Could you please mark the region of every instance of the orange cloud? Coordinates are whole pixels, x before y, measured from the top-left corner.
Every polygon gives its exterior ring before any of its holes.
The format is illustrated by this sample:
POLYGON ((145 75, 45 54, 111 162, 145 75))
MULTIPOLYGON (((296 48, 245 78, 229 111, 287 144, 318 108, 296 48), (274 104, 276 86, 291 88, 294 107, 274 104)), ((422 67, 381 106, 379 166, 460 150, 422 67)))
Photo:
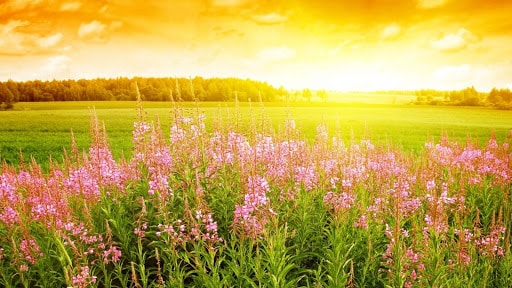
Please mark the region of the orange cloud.
POLYGON ((114 31, 122 26, 122 22, 116 21, 117 22, 112 22, 108 25, 96 20, 86 23, 82 23, 78 29, 78 35, 81 40, 99 43, 103 43, 108 41, 110 37, 110 32, 114 31))
POLYGON ((77 1, 78 2, 70 2, 62 3, 60 7, 60 11, 77 11, 82 5, 82 3, 77 1))
POLYGON ((49 35, 42 35, 34 33, 30 33, 30 27, 32 24, 28 21, 12 20, 5 24, 0 24, 0 54, 9 55, 15 55, 38 54, 51 53, 55 51, 54 49, 61 48, 57 45, 62 41, 63 34, 59 32, 49 35))
POLYGON ((45 37, 44 37, 37 39, 37 42, 41 48, 50 48, 56 46, 61 40, 63 36, 63 34, 61 33, 56 33, 56 34, 45 37))
POLYGON ((1 1, 4 3, 0 3, 0 7, 3 9, 1 10, 5 9, 6 11, 13 10, 20 10, 27 9, 32 7, 37 6, 43 2, 42 0, 10 0, 12 1, 6 0, 8 1, 1 1))

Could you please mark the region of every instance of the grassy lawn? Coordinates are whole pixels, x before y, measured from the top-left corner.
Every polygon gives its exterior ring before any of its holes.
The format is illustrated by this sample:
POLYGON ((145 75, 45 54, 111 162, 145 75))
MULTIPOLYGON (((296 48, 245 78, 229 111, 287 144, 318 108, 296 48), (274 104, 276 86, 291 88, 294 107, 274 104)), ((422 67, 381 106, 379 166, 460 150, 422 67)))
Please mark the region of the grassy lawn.
MULTIPOLYGON (((271 123, 274 132, 279 133, 287 116, 294 119, 298 128, 306 139, 313 141, 318 124, 324 124, 332 136, 340 135, 344 140, 369 138, 374 142, 385 142, 401 147, 406 151, 415 152, 422 150, 425 142, 432 137, 437 140, 443 133, 463 142, 468 135, 482 144, 494 132, 500 141, 508 136, 512 127, 512 112, 479 107, 433 107, 429 106, 326 103, 295 103, 290 106, 280 103, 265 103, 263 107, 258 103, 240 103, 238 109, 234 103, 209 103, 183 103, 179 106, 186 114, 196 114, 198 110, 206 115, 207 129, 211 129, 214 121, 228 122, 243 130, 249 129, 251 121, 257 126, 268 125, 263 123, 271 123)), ((20 149, 27 160, 31 155, 40 163, 47 163, 49 156, 61 162, 64 148, 69 149, 72 129, 79 149, 87 149, 90 142, 89 131, 90 108, 94 108, 99 120, 104 123, 113 152, 116 157, 129 156, 131 152, 133 122, 137 120, 136 102, 51 102, 47 103, 17 103, 14 111, 0 111, 0 157, 10 164, 18 163, 20 149)), ((163 130, 168 136, 172 110, 172 103, 164 102, 143 102, 148 120, 154 120, 157 114, 163 130)))

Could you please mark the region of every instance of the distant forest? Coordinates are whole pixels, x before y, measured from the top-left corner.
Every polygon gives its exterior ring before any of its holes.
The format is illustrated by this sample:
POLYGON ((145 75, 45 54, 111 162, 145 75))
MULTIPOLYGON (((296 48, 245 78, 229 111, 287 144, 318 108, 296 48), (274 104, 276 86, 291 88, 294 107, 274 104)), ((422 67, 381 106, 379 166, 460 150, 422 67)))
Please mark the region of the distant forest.
MULTIPOLYGON (((101 78, 86 80, 58 80, 46 81, 38 80, 19 82, 10 80, 0 83, 0 110, 11 109, 16 102, 73 101, 132 101, 137 99, 137 87, 139 91, 143 101, 261 101, 265 102, 274 101, 310 101, 314 99, 321 101, 329 101, 329 92, 322 90, 313 91, 309 89, 305 89, 297 91, 289 91, 281 86, 277 88, 265 82, 248 79, 230 78, 205 78, 201 77, 187 78, 159 78, 137 77, 131 78, 122 77, 109 79, 101 78)), ((424 89, 412 91, 379 91, 374 93, 393 95, 412 95, 416 96, 415 104, 430 105, 492 106, 503 109, 512 109, 512 92, 508 89, 493 89, 488 93, 478 92, 473 86, 461 90, 451 91, 442 91, 430 89, 424 89)))
POLYGON ((146 78, 140 77, 128 78, 123 77, 108 79, 101 78, 89 80, 60 80, 44 81, 38 80, 22 82, 16 82, 11 80, 4 82, 0 82, 0 105, 5 109, 12 108, 13 103, 22 102, 67 101, 128 101, 137 99, 137 87, 144 101, 232 101, 236 98, 240 101, 274 101, 287 96, 288 91, 282 87, 276 88, 267 83, 248 79, 228 78, 212 78, 206 79, 201 77, 189 78, 146 78))
POLYGON ((440 91, 429 89, 416 90, 413 94, 417 96, 416 104, 439 105, 450 105, 473 106, 492 106, 503 109, 512 109, 512 93, 510 89, 500 89, 494 88, 488 93, 479 92, 473 87, 469 87, 461 90, 449 91, 440 91))

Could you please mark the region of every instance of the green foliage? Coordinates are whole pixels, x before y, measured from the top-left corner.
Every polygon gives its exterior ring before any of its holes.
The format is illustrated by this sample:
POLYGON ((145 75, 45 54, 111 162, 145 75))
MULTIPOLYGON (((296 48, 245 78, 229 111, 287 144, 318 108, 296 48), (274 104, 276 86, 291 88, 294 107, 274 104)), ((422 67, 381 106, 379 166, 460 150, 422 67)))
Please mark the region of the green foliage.
POLYGON ((148 101, 234 101, 237 94, 244 96, 237 99, 243 101, 273 101, 283 96, 283 91, 267 83, 248 79, 228 78, 210 78, 206 79, 201 77, 188 78, 154 78, 136 77, 132 78, 120 77, 111 79, 100 78, 89 80, 59 80, 45 81, 37 80, 22 82, 15 82, 10 80, 6 82, 0 82, 0 105, 7 109, 12 108, 12 104, 18 102, 77 101, 133 101, 137 99, 134 83, 137 83, 143 100, 148 101))

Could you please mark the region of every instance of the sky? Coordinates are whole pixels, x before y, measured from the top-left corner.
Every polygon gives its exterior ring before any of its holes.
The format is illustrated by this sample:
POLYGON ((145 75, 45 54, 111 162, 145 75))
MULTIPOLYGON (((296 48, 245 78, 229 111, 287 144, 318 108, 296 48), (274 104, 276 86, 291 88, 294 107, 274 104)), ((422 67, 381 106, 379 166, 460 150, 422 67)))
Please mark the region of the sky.
POLYGON ((15 81, 92 78, 103 77, 108 78, 141 76, 146 77, 235 77, 259 80, 290 89, 301 89, 305 88, 350 91, 425 89, 454 90, 472 86, 481 91, 488 91, 493 87, 512 88, 512 0, 215 0, 91 0, 0 0, 0 81, 11 79, 15 81))

